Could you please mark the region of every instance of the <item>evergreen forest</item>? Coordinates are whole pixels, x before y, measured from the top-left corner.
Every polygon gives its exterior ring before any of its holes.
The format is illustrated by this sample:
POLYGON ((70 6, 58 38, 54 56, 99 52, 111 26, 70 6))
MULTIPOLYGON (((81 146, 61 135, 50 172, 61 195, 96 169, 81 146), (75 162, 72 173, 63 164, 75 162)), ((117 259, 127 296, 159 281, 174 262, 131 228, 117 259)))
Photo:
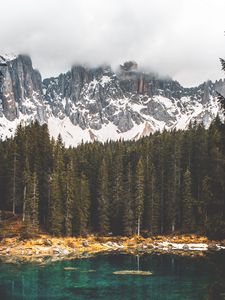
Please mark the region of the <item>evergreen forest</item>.
POLYGON ((126 235, 141 234, 145 236, 175 233, 196 233, 205 234, 211 238, 225 239, 225 125, 217 116, 211 126, 206 130, 202 124, 191 124, 186 131, 170 131, 158 132, 137 141, 122 141, 102 143, 98 142, 82 144, 75 148, 65 148, 61 136, 56 140, 50 138, 47 126, 35 122, 25 127, 19 126, 14 137, 0 142, 0 211, 11 211, 15 214, 20 214, 27 234, 33 234, 40 230, 56 236, 85 236, 92 233, 100 236, 113 235, 126 235))

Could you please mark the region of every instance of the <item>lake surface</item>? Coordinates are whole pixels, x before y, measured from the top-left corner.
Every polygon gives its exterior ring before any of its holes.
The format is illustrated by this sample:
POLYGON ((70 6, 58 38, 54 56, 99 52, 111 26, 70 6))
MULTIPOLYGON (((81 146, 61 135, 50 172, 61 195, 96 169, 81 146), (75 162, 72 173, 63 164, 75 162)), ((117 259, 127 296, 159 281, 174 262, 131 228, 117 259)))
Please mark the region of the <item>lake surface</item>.
POLYGON ((84 300, 93 299, 115 300, 120 299, 132 299, 137 300, 141 299, 162 300, 189 300, 208 299, 217 300, 219 296, 212 295, 212 292, 219 283, 224 278, 225 272, 225 252, 216 252, 218 253, 208 254, 206 257, 194 258, 170 255, 145 254, 139 258, 139 266, 140 270, 150 271, 153 274, 149 276, 133 275, 116 275, 112 272, 124 270, 138 270, 137 257, 126 254, 117 254, 99 255, 89 258, 57 262, 44 265, 26 264, 0 264, 0 299, 5 300, 14 299, 18 300, 53 299, 67 300, 76 299, 84 300))

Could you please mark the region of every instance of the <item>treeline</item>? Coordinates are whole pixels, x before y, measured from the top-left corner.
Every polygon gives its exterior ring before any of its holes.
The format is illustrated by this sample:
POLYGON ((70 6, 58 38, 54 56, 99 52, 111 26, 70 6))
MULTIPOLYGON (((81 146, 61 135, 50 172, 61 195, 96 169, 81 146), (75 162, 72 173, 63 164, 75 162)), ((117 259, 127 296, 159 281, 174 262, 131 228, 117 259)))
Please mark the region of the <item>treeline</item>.
POLYGON ((0 142, 0 210, 12 210, 16 214, 22 214, 26 230, 30 233, 34 233, 41 229, 54 235, 84 235, 91 233, 102 235, 124 235, 141 234, 150 235, 177 232, 194 232, 206 234, 212 238, 225 238, 225 125, 217 117, 207 131, 202 125, 192 124, 187 131, 177 131, 157 133, 138 141, 97 143, 82 144, 78 147, 66 149, 60 136, 56 142, 50 138, 46 124, 41 126, 36 122, 26 127, 19 126, 14 138, 0 142))

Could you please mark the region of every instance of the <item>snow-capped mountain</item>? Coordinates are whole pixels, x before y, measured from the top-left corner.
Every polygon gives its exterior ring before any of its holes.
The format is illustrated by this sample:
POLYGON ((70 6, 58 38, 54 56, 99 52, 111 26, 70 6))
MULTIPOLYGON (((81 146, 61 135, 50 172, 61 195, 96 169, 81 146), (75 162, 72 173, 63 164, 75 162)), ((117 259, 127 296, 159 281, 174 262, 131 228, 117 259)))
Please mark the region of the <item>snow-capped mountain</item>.
POLYGON ((197 87, 191 88, 185 88, 170 78, 161 78, 155 74, 139 71, 136 62, 127 62, 120 66, 119 70, 115 72, 108 66, 93 68, 77 65, 72 67, 70 71, 57 77, 42 80, 40 73, 33 68, 31 59, 27 56, 1 55, 0 60, 0 136, 4 138, 13 134, 19 123, 27 124, 32 120, 37 120, 41 123, 48 123, 50 134, 56 138, 60 132, 66 145, 75 146, 81 142, 97 140, 101 141, 121 139, 137 139, 157 130, 177 128, 178 129, 186 129, 190 121, 203 122, 207 127, 219 111, 219 106, 216 96, 216 90, 225 95, 225 80, 213 82, 208 81, 197 87))

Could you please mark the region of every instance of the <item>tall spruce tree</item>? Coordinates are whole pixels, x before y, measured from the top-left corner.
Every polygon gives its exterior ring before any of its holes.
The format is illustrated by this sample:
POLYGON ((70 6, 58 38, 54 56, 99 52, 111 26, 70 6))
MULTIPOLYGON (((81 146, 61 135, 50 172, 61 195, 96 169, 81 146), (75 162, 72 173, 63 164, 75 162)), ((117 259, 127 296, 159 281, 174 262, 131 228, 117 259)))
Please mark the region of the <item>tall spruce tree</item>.
POLYGON ((184 232, 192 232, 193 228, 193 205, 192 207, 193 201, 191 189, 191 174, 188 168, 184 174, 183 189, 183 204, 182 223, 182 227, 184 232))
POLYGON ((123 150, 122 145, 119 145, 119 146, 114 155, 114 161, 112 173, 113 173, 112 192, 112 200, 110 204, 111 218, 111 222, 112 232, 116 235, 121 235, 122 233, 123 214, 124 200, 125 195, 124 194, 124 190, 123 159, 123 150))
POLYGON ((126 175, 125 183, 126 187, 125 192, 125 197, 123 213, 123 233, 125 236, 129 236, 132 235, 133 231, 134 220, 133 205, 134 205, 133 200, 133 192, 132 183, 133 185, 132 175, 131 162, 128 162, 127 168, 125 177, 126 175))
POLYGON ((76 200, 75 192, 76 186, 76 180, 73 167, 73 163, 71 160, 68 164, 66 172, 63 183, 64 184, 65 192, 65 232, 67 236, 72 236, 73 232, 73 226, 74 208, 74 204, 76 200))
POLYGON ((59 236, 63 234, 64 224, 64 212, 62 198, 62 193, 61 180, 59 175, 57 171, 53 171, 53 172, 50 177, 50 183, 49 198, 49 202, 48 206, 49 210, 49 229, 50 233, 54 235, 59 236))
POLYGON ((38 232, 39 228, 39 196, 38 185, 37 176, 36 172, 32 173, 27 173, 26 194, 24 195, 25 197, 24 202, 25 200, 25 215, 24 219, 27 233, 30 235, 30 234, 34 234, 38 232))
POLYGON ((103 159, 100 168, 99 172, 98 181, 98 188, 97 203, 98 209, 97 207, 98 215, 98 231, 101 235, 105 235, 109 233, 109 225, 110 227, 109 220, 109 191, 108 172, 106 162, 104 158, 103 159))
POLYGON ((65 215, 64 208, 64 196, 65 198, 64 191, 65 193, 63 181, 65 174, 64 151, 64 149, 61 136, 59 136, 56 142, 53 147, 53 157, 54 161, 52 174, 49 177, 50 184, 49 185, 48 206, 49 222, 50 232, 55 235, 62 235, 64 232, 64 213, 65 215))
POLYGON ((13 166, 12 183, 12 211, 15 216, 16 211, 17 199, 17 158, 18 154, 15 148, 13 156, 13 166))
POLYGON ((151 214, 150 212, 151 217, 150 220, 151 220, 150 225, 150 230, 151 234, 156 235, 154 234, 159 234, 161 229, 160 212, 161 211, 160 204, 160 196, 157 183, 155 167, 152 163, 150 166, 150 191, 149 189, 150 195, 150 204, 151 202, 150 210, 151 214))
POLYGON ((22 175, 23 181, 23 203, 22 214, 23 216, 22 219, 24 223, 26 216, 27 195, 28 183, 29 183, 30 177, 30 172, 28 158, 26 158, 25 164, 23 172, 23 177, 22 175))
POLYGON ((136 173, 136 182, 135 201, 135 216, 137 227, 137 234, 139 237, 140 233, 141 225, 141 220, 143 212, 144 206, 144 171, 143 160, 144 159, 140 158, 137 164, 136 173))
POLYGON ((74 227, 75 233, 82 236, 86 236, 88 234, 89 230, 90 210, 90 188, 88 180, 85 174, 82 172, 80 176, 79 185, 77 193, 77 199, 75 202, 75 210, 74 223, 74 227))
POLYGON ((168 189, 170 196, 170 197, 167 209, 169 222, 169 226, 168 231, 174 232, 179 225, 180 221, 180 212, 181 210, 180 205, 181 207, 180 201, 181 195, 180 191, 181 187, 181 161, 180 142, 178 138, 179 137, 173 137, 172 142, 174 144, 173 151, 171 157, 171 166, 170 171, 167 175, 167 179, 168 189))
POLYGON ((202 199, 203 203, 204 217, 204 225, 207 225, 208 221, 208 217, 210 213, 210 211, 211 203, 215 202, 213 200, 214 196, 212 190, 212 181, 210 177, 209 176, 205 176, 203 179, 202 184, 202 199))

